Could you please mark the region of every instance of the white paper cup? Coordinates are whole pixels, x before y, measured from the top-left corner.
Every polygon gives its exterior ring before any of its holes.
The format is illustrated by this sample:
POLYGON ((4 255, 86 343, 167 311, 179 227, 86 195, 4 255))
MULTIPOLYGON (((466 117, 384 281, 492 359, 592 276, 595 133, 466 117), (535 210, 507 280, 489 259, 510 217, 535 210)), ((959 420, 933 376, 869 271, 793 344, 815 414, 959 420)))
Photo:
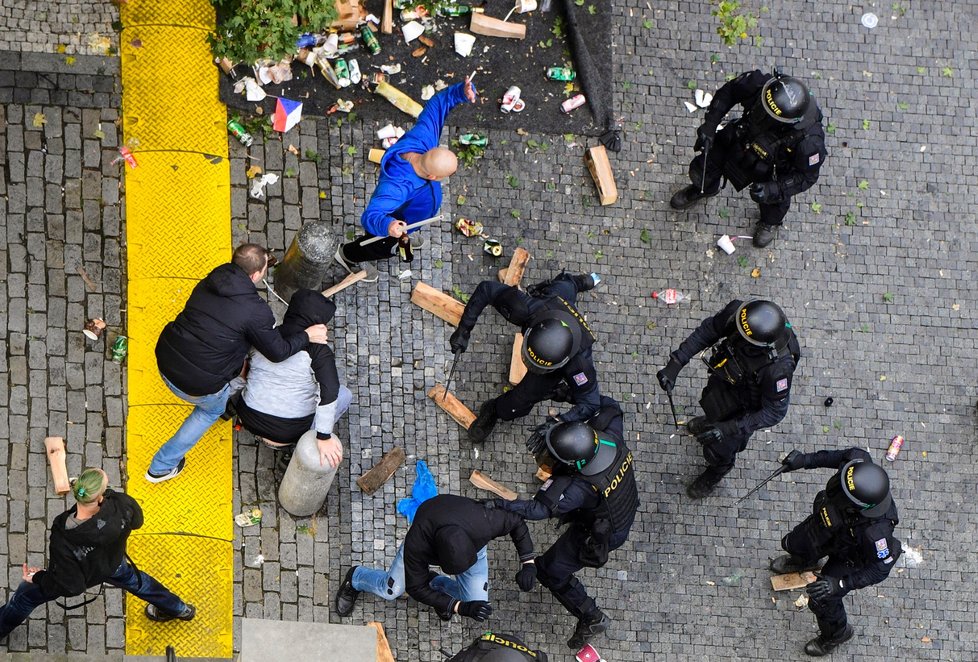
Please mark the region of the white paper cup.
POLYGON ((391 123, 381 128, 377 132, 377 138, 383 140, 381 139, 396 137, 396 129, 391 123))
POLYGON ((516 9, 518 13, 525 13, 533 11, 537 8, 537 0, 516 0, 516 9))
POLYGON ((475 40, 475 36, 466 33, 458 32, 454 32, 454 47, 456 52, 461 56, 466 57, 470 55, 474 45, 475 40))
POLYGON ((725 234, 719 238, 717 242, 717 246, 721 248, 727 255, 734 253, 735 247, 732 240, 730 236, 725 234))
POLYGON ((402 26, 402 33, 406 43, 409 43, 420 36, 424 33, 424 28, 421 23, 415 21, 411 21, 402 26))
POLYGON ((512 112, 520 100, 521 91, 518 86, 511 86, 504 95, 501 103, 500 110, 505 113, 512 112))

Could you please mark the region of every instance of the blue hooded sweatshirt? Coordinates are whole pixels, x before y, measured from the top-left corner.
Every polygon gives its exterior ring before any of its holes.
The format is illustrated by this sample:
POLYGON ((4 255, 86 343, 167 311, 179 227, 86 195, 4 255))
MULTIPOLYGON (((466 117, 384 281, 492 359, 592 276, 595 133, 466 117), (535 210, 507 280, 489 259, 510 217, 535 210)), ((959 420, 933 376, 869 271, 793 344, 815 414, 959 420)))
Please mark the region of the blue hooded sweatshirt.
POLYGON ((465 102, 464 82, 446 88, 428 101, 413 128, 388 149, 381 161, 379 181, 369 202, 361 217, 361 224, 368 233, 375 236, 387 236, 389 226, 395 219, 410 223, 426 219, 437 214, 442 202, 441 183, 423 179, 416 174, 412 165, 401 157, 402 153, 414 152, 422 154, 438 146, 440 135, 447 115, 455 106, 465 102))

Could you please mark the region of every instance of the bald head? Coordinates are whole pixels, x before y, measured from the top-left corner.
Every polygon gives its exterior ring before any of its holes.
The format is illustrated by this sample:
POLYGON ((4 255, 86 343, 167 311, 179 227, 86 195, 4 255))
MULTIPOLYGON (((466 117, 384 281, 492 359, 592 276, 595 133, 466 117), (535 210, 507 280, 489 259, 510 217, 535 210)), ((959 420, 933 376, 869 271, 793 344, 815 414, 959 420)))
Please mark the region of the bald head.
POLYGON ((456 155, 449 149, 442 147, 436 147, 424 153, 419 163, 421 172, 419 173, 423 178, 431 180, 440 180, 448 177, 452 175, 456 172, 458 164, 456 155))

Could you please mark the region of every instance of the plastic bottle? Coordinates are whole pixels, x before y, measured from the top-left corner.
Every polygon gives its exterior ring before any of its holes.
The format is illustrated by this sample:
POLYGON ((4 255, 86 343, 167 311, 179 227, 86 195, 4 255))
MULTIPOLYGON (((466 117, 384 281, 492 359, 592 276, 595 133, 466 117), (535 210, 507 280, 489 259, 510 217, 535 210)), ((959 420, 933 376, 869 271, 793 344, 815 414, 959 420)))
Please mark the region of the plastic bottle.
POLYGON ((656 299, 662 302, 670 305, 680 303, 687 302, 691 300, 689 296, 677 290, 671 288, 652 293, 652 298, 656 299))

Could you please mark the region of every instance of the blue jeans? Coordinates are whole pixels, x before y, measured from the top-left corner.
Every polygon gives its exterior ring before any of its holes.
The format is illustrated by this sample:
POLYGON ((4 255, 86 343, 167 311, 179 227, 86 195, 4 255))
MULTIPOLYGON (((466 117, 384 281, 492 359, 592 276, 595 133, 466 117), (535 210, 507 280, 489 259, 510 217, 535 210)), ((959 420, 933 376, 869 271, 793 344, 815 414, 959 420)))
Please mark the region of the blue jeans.
MULTIPOLYGON (((125 559, 111 577, 105 578, 104 582, 123 589, 154 605, 162 612, 175 616, 180 614, 188 607, 183 601, 152 577, 144 572, 135 570, 125 559)), ((30 582, 22 581, 8 602, 0 608, 0 638, 7 636, 10 632, 27 619, 34 609, 51 600, 58 599, 46 597, 37 585, 30 582)))
MULTIPOLYGON (((439 575, 431 580, 429 587, 461 601, 488 601, 488 586, 489 572, 486 546, 477 553, 476 563, 453 579, 443 575, 439 575)), ((393 600, 403 594, 405 589, 405 580, 402 543, 397 552, 393 563, 388 571, 362 567, 358 567, 353 573, 352 584, 356 590, 370 592, 387 600, 393 600)))
POLYGON ((228 384, 218 393, 201 396, 191 396, 180 390, 161 374, 162 380, 176 396, 196 406, 174 435, 155 453, 149 468, 150 472, 157 475, 166 473, 177 466, 182 458, 190 451, 211 426, 225 411, 228 400, 232 392, 232 384, 228 384))

